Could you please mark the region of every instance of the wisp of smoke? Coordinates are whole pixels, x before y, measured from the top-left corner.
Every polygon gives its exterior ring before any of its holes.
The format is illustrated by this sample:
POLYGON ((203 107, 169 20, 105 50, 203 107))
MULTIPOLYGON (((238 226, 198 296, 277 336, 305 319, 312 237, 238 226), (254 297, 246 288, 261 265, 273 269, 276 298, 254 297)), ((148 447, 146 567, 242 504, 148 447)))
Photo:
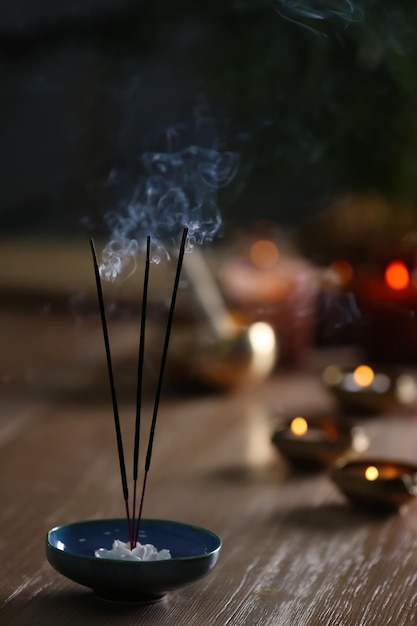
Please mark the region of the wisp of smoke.
POLYGON ((317 30, 312 24, 329 20, 336 21, 346 26, 352 23, 363 21, 365 9, 372 5, 377 0, 276 0, 278 12, 285 18, 317 34, 327 36, 324 32, 317 30))
POLYGON ((201 244, 207 240, 211 240, 221 227, 221 217, 218 202, 218 189, 229 184, 238 170, 238 154, 195 145, 190 145, 180 150, 164 152, 151 152, 143 154, 141 160, 144 174, 139 178, 131 200, 118 210, 107 214, 106 220, 111 230, 111 239, 104 249, 100 271, 103 279, 114 280, 127 266, 135 268, 135 258, 138 250, 143 245, 147 235, 151 237, 152 246, 155 251, 153 262, 159 262, 161 254, 169 258, 168 247, 179 240, 184 227, 188 227, 189 231, 187 245, 189 250, 195 243, 201 244))

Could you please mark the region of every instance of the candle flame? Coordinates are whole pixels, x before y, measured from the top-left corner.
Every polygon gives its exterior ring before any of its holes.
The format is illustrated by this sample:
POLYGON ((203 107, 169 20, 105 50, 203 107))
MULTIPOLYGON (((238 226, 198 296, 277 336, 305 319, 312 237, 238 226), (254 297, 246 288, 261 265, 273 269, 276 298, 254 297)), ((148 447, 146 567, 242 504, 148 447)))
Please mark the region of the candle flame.
POLYGON ((277 247, 273 242, 266 240, 259 240, 250 247, 250 258, 253 264, 260 269, 270 269, 277 263, 279 256, 279 251, 277 247))
POLYGON ((248 332, 248 337, 252 352, 251 372, 258 377, 263 377, 270 373, 276 361, 278 350, 278 346, 275 333, 271 326, 264 322, 256 322, 249 327, 248 332))
POLYGON ((302 417, 298 416, 293 419, 290 425, 290 428, 293 434, 300 436, 304 435, 307 432, 308 428, 308 424, 306 420, 302 417))
POLYGON ((378 469, 374 466, 368 466, 365 471, 365 478, 370 481, 374 481, 379 477, 379 473, 378 469))
POLYGON ((385 271, 385 281, 388 286, 395 290, 400 290, 404 289, 409 286, 410 280, 410 275, 408 270, 404 263, 400 261, 392 261, 387 267, 385 271))
POLYGON ((263 355, 264 357, 274 352, 276 345, 276 339, 274 331, 270 325, 264 322, 256 322, 249 327, 248 334, 251 344, 256 352, 263 355))
POLYGON ((371 385, 373 381, 375 376, 374 372, 372 368, 366 365, 360 365, 354 370, 353 375, 354 380, 357 385, 361 387, 367 387, 371 385))

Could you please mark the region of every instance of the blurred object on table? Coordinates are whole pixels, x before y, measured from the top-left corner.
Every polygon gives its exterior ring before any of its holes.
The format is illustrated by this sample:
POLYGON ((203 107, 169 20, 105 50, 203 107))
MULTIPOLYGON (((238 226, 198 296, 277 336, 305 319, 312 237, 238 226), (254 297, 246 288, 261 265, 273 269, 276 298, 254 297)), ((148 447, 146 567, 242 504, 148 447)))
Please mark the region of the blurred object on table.
POLYGON ((317 320, 317 344, 322 345, 331 344, 335 345, 354 344, 361 346, 367 359, 379 363, 414 363, 417 357, 417 212, 412 204, 388 199, 376 194, 353 194, 342 198, 301 234, 298 239, 301 251, 322 268, 317 320))
POLYGON ((399 241, 416 228, 417 224, 417 215, 415 207, 410 203, 390 200, 381 195, 368 193, 353 193, 341 197, 336 201, 320 216, 315 218, 297 237, 302 253, 322 264, 326 264, 331 260, 344 259, 354 266, 367 262, 374 257, 378 250, 399 241))
POLYGON ((378 250, 371 262, 362 270, 355 283, 355 294, 364 320, 361 336, 361 343, 368 357, 376 362, 397 363, 414 363, 417 359, 417 242, 416 231, 412 231, 395 245, 387 246, 378 250))
POLYGON ((318 290, 318 274, 313 265, 301 257, 292 247, 288 239, 283 236, 273 224, 262 224, 255 228, 253 233, 241 238, 225 257, 219 271, 220 281, 227 301, 232 309, 241 312, 244 317, 252 322, 261 320, 270 323, 277 335, 280 347, 280 362, 293 365, 300 364, 313 341, 315 328, 316 299, 318 290))
POLYGON ((359 340, 362 318, 352 286, 355 278, 356 268, 348 261, 341 258, 336 258, 320 269, 320 287, 317 305, 316 344, 320 346, 333 345, 348 345, 357 344, 359 340))
POLYGON ((414 376, 410 373, 396 369, 374 369, 370 366, 362 364, 355 367, 343 367, 333 364, 326 367, 323 372, 322 379, 326 387, 335 397, 340 405, 342 412, 347 413, 354 413, 373 414, 391 410, 395 411, 415 408, 417 396, 417 384, 414 376))
POLYGON ((181 327, 177 326, 172 337, 171 345, 169 371, 173 380, 193 382, 212 388, 229 389, 254 383, 262 380, 270 374, 276 362, 278 347, 273 328, 265 322, 257 322, 250 324, 236 322, 233 330, 221 337, 216 336, 204 325, 198 324, 193 328, 187 325, 181 327))
POLYGON ((264 321, 253 322, 231 312, 226 305, 217 282, 202 250, 199 246, 194 246, 191 252, 185 256, 183 273, 187 276, 193 302, 197 304, 200 310, 194 314, 194 324, 184 324, 176 329, 176 336, 172 341, 172 352, 173 374, 186 371, 201 383, 213 387, 227 389, 261 380, 268 376, 274 367, 278 354, 277 340, 273 328, 264 321), (202 316, 206 323, 202 323, 202 316))

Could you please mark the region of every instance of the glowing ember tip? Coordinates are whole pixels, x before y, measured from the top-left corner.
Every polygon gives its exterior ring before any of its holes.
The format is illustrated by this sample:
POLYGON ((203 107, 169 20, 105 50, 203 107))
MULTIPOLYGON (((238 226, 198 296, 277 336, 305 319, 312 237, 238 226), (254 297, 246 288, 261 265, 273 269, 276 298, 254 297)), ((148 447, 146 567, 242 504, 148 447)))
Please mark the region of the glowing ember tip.
POLYGON ((307 432, 308 428, 308 424, 306 420, 302 417, 295 417, 292 421, 290 427, 292 433, 298 436, 302 436, 303 435, 307 432))
POLYGON ((374 372, 370 366, 364 365, 360 365, 354 370, 353 375, 354 380, 358 386, 363 387, 367 387, 371 385, 373 381, 375 376, 374 372))
POLYGON ((379 473, 378 469, 374 466, 368 466, 365 471, 365 478, 370 481, 374 481, 379 477, 379 473))

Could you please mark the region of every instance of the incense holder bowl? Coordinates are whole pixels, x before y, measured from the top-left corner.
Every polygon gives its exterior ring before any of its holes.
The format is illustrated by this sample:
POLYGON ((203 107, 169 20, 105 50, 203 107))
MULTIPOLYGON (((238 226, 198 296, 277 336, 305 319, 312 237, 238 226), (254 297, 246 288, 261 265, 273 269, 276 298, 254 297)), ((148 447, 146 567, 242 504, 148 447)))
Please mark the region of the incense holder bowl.
POLYGON ((355 504, 365 508, 389 512, 395 511, 410 503, 417 495, 417 467, 408 463, 384 459, 366 459, 343 463, 332 468, 331 477, 340 490, 355 504))
POLYGON ((217 563, 221 547, 221 540, 216 534, 203 528, 174 521, 153 519, 142 519, 139 540, 142 544, 151 543, 159 550, 166 548, 171 552, 172 559, 157 561, 131 561, 97 558, 94 551, 100 548, 110 549, 114 540, 128 541, 127 523, 125 519, 99 519, 95 520, 80 521, 56 527, 48 531, 46 539, 46 553, 48 561, 59 573, 73 581, 89 588, 98 596, 106 600, 121 602, 148 603, 157 601, 170 591, 196 581, 210 572, 217 563))

